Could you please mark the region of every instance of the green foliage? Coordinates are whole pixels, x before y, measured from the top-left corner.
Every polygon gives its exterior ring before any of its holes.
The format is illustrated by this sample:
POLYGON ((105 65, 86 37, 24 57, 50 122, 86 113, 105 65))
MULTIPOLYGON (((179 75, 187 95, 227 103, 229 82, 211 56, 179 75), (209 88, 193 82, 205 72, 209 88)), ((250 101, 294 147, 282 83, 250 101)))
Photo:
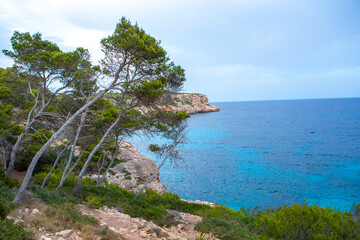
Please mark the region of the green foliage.
POLYGON ((11 188, 12 187, 9 187, 8 183, 1 180, 0 181, 0 193, 1 191, 0 197, 0 201, 4 202, 5 203, 10 203, 13 198, 14 198, 14 194, 11 188))
MULTIPOLYGON (((46 82, 56 79, 67 85, 74 84, 74 81, 79 81, 85 79, 89 76, 89 69, 98 70, 91 67, 90 58, 88 51, 82 48, 79 48, 72 52, 62 52, 56 44, 42 39, 42 36, 39 32, 32 35, 29 33, 22 33, 15 31, 11 39, 13 51, 3 50, 3 54, 13 59, 16 65, 19 69, 24 71, 25 74, 29 74, 35 80, 46 82), (41 76, 41 80, 37 78, 41 76)), ((86 91, 87 87, 82 89, 86 91)))
POLYGON ((7 217, 8 213, 8 207, 4 202, 0 201, 0 219, 3 220, 7 217))
POLYGON ((353 206, 351 207, 351 211, 350 211, 352 214, 354 222, 358 224, 359 226, 360 224, 360 203, 356 204, 357 203, 353 203, 353 206))
POLYGON ((241 227, 239 227, 234 224, 219 218, 209 218, 204 220, 196 225, 195 229, 206 233, 211 232, 218 238, 226 240, 234 240, 251 239, 255 239, 255 235, 246 230, 241 227))
POLYGON ((4 164, 0 163, 0 189, 3 185, 4 188, 5 186, 10 188, 17 187, 19 186, 19 182, 15 179, 12 179, 7 176, 9 175, 6 175, 4 169, 3 170, 3 165, 4 164))
MULTIPOLYGON (((110 185, 98 187, 91 185, 82 185, 80 192, 80 196, 76 197, 72 195, 72 187, 65 187, 56 192, 33 185, 30 190, 38 197, 50 204, 61 204, 65 202, 76 203, 84 203, 92 207, 97 208, 104 206, 113 207, 133 217, 139 217, 147 220, 151 220, 160 226, 166 225, 169 226, 176 224, 176 217, 168 210, 174 210, 198 215, 203 217, 203 221, 196 225, 196 229, 205 233, 213 233, 218 239, 254 239, 258 238, 263 239, 358 239, 360 227, 358 221, 360 205, 355 203, 351 212, 343 212, 329 208, 295 204, 295 205, 274 209, 259 210, 251 213, 249 209, 234 210, 225 206, 218 206, 212 207, 205 205, 189 203, 182 201, 178 195, 169 193, 161 194, 148 190, 136 201, 134 199, 135 194, 122 189, 116 185, 110 185)), ((69 215, 70 209, 62 221, 69 222, 70 218, 78 218, 75 216, 69 215)), ((71 222, 67 224, 75 224, 71 222)))
POLYGON ((30 99, 27 96, 26 92, 28 88, 27 84, 26 83, 19 75, 16 69, 14 68, 5 68, 7 69, 0 68, 0 99, 2 103, 7 104, 23 109, 27 106, 26 102, 30 99))
POLYGON ((112 168, 121 163, 127 162, 126 161, 126 160, 115 158, 112 165, 111 164, 111 168, 112 168))
POLYGON ((260 211, 257 216, 257 224, 258 229, 261 233, 260 236, 265 239, 275 238, 276 239, 358 239, 360 232, 360 226, 353 221, 352 214, 347 211, 343 212, 329 208, 314 206, 294 204, 295 205, 281 207, 274 209, 269 209, 264 211, 260 211))
POLYGON ((24 228, 24 226, 20 224, 14 224, 13 220, 0 220, 0 239, 13 240, 28 240, 33 239, 34 233, 25 231, 24 228))
MULTIPOLYGON (((33 157, 39 150, 48 139, 52 136, 52 132, 46 129, 39 129, 31 135, 28 145, 20 151, 17 161, 15 163, 15 168, 19 171, 26 171, 33 157)), ((35 174, 43 170, 43 168, 47 166, 47 165, 51 165, 55 160, 56 159, 56 155, 51 153, 51 148, 44 154, 43 155, 39 160, 34 170, 35 174)))
POLYGON ((15 137, 20 134, 21 130, 20 126, 12 122, 13 118, 13 115, 12 110, 13 106, 12 105, 0 102, 0 141, 2 141, 2 144, 9 143, 14 143, 16 138, 15 137))
POLYGON ((160 147, 156 144, 153 144, 149 145, 149 150, 153 152, 156 152, 160 150, 160 147))
POLYGON ((102 206, 101 202, 101 198, 93 196, 91 197, 87 197, 86 205, 90 206, 89 207, 98 209, 102 206))
MULTIPOLYGON (((145 33, 146 32, 137 25, 132 25, 130 21, 123 17, 117 25, 113 34, 110 36, 101 40, 102 50, 106 53, 110 52, 114 53, 119 52, 124 52, 132 55, 133 59, 132 59, 135 63, 140 64, 143 62, 153 62, 159 59, 165 59, 166 52, 160 47, 159 43, 156 39, 145 33)), ((113 72, 109 65, 106 71, 113 72)), ((107 65, 105 62, 103 64, 107 65)))
POLYGON ((212 210, 210 206, 192 203, 188 203, 184 201, 182 201, 180 197, 178 195, 170 193, 160 194, 157 193, 151 190, 147 190, 145 193, 140 196, 140 200, 146 201, 147 202, 155 206, 159 206, 178 211, 183 212, 185 212, 193 214, 197 214, 201 212, 212 210))
POLYGON ((154 81, 144 81, 139 84, 135 85, 132 86, 131 92, 136 98, 140 100, 140 101, 143 105, 147 105, 151 103, 154 103, 159 97, 163 95, 165 86, 161 81, 157 80, 152 80, 154 81))
MULTIPOLYGON (((62 173, 60 169, 55 169, 50 175, 47 182, 46 187, 47 188, 53 190, 57 188, 60 182, 62 175, 62 173)), ((63 185, 65 187, 75 187, 77 181, 77 177, 75 174, 71 173, 66 179, 63 185)), ((34 183, 41 185, 46 176, 47 176, 48 172, 41 172, 34 175, 34 179, 35 179, 34 183)), ((92 185, 96 185, 96 181, 88 178, 83 178, 82 180, 82 184, 87 186, 92 185)))
POLYGON ((130 172, 125 169, 127 168, 123 168, 122 171, 125 175, 125 177, 124 178, 128 180, 131 180, 131 173, 130 172))
POLYGON ((193 104, 188 100, 184 101, 184 103, 188 105, 193 106, 193 104))
POLYGON ((65 202, 75 203, 77 204, 82 202, 82 200, 72 194, 72 189, 74 188, 68 187, 64 187, 57 191, 53 191, 46 188, 42 188, 41 186, 37 185, 30 185, 29 189, 35 196, 43 201, 48 204, 62 204, 65 202))

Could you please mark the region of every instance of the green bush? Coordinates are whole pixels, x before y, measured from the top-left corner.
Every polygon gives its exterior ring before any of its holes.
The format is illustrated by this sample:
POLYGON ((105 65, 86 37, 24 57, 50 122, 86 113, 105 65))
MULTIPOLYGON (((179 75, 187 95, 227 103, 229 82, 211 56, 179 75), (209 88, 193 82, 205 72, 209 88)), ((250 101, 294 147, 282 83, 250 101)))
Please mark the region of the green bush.
POLYGON ((360 224, 360 203, 356 204, 357 203, 353 203, 353 206, 351 207, 351 211, 353 218, 354 222, 356 222, 359 226, 360 224))
POLYGON ((165 208, 154 205, 143 199, 135 200, 134 199, 135 194, 127 191, 123 189, 116 185, 109 185, 106 187, 84 186, 81 188, 81 192, 82 198, 87 200, 96 197, 97 199, 101 199, 101 204, 110 207, 115 207, 122 212, 126 213, 132 217, 139 217, 148 220, 153 220, 157 224, 162 225, 167 225, 171 226, 173 221, 173 217, 165 208))
POLYGON ((89 207, 98 209, 102 206, 101 202, 101 198, 93 196, 91 197, 87 197, 86 205, 90 206, 89 207))
POLYGON ((196 225, 195 228, 196 230, 207 233, 211 232, 212 233, 218 238, 226 240, 234 240, 251 239, 255 239, 255 235, 254 235, 245 229, 234 224, 219 218, 207 218, 209 219, 205 219, 196 225))
MULTIPOLYGON (((46 184, 46 188, 53 190, 57 188, 60 182, 62 175, 62 173, 60 169, 55 169, 48 179, 46 184)), ((66 179, 63 185, 65 187, 75 187, 77 180, 77 176, 75 176, 72 172, 66 179)), ((36 174, 34 177, 35 181, 33 183, 41 185, 48 173, 48 171, 44 172, 41 172, 36 174)), ((86 177, 82 179, 82 185, 87 186, 92 186, 96 185, 96 181, 86 177)))
POLYGON ((2 220, 6 219, 6 218, 8 214, 8 208, 6 204, 4 202, 0 201, 0 219, 2 220))
POLYGON ((19 186, 19 182, 15 179, 12 179, 7 176, 9 175, 6 175, 4 170, 3 165, 4 164, 0 163, 0 188, 1 186, 1 185, 5 185, 9 187, 10 188, 14 187, 18 187, 19 186))
POLYGON ((33 238, 32 238, 34 234, 32 232, 28 232, 24 230, 24 226, 20 224, 13 224, 15 223, 11 220, 0 220, 0 239, 9 240, 26 240, 35 239, 33 238))
POLYGON ((82 202, 82 200, 72 194, 73 188, 71 187, 64 187, 62 188, 57 191, 52 191, 48 189, 44 188, 40 188, 42 187, 38 185, 30 185, 29 189, 34 195, 48 204, 62 204, 65 202, 77 203, 81 203, 82 202))
POLYGON ((257 215, 257 226, 260 233, 260 237, 264 239, 323 239, 359 239, 360 229, 359 225, 353 221, 352 214, 347 211, 343 212, 329 208, 314 206, 294 204, 295 205, 281 207, 274 209, 269 209, 264 211, 260 211, 257 215))
POLYGON ((188 213, 195 214, 212 209, 210 206, 192 203, 189 203, 181 200, 181 198, 176 194, 169 193, 161 194, 155 192, 151 190, 146 190, 146 192, 145 193, 141 195, 140 199, 145 201, 153 205, 165 207, 165 208, 188 213))

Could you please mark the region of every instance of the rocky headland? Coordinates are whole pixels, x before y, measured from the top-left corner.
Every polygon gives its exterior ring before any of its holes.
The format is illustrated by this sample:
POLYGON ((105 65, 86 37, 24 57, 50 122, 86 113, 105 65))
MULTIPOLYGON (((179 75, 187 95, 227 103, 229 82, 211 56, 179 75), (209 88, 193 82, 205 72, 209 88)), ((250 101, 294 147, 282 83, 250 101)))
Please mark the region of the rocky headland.
POLYGON ((185 111, 190 114, 201 113, 213 112, 217 112, 220 111, 220 108, 211 104, 209 104, 207 96, 202 94, 186 93, 179 93, 177 94, 171 94, 167 99, 163 99, 159 102, 159 106, 165 108, 166 110, 173 111, 185 111))

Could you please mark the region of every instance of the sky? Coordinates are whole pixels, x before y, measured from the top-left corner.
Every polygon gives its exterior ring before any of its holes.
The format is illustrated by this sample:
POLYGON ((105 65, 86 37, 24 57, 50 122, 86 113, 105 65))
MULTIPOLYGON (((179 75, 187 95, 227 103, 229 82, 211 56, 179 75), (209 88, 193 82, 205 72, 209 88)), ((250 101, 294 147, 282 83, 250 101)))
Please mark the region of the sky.
MULTIPOLYGON (((211 102, 325 98, 360 97, 360 0, 205 0, 46 0, 0 0, 0 49, 11 49, 10 38, 15 30, 32 33, 39 32, 43 34, 43 38, 57 43, 62 50, 71 51, 78 47, 88 48, 96 65, 101 57, 100 40, 113 32, 120 18, 124 16, 140 26, 148 33, 159 40, 171 59, 186 70, 187 81, 184 87, 184 92, 201 93, 206 94, 211 102)), ((0 53, 0 67, 8 67, 12 65, 12 61, 0 53)))

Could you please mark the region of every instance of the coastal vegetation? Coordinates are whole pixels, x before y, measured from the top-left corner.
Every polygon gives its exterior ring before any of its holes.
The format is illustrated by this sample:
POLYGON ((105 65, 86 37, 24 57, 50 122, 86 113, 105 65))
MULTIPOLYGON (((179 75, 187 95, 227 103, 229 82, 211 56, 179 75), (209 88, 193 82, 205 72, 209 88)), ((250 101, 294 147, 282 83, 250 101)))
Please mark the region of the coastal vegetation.
POLYGON ((156 106, 155 102, 160 98, 180 90, 185 79, 184 70, 170 61, 165 51, 157 40, 149 35, 137 25, 132 25, 129 20, 122 18, 116 26, 114 33, 101 41, 102 50, 105 56, 100 66, 92 65, 89 52, 85 49, 79 48, 71 52, 64 52, 54 43, 42 39, 40 32, 35 34, 15 32, 11 39, 13 51, 3 50, 4 54, 12 58, 15 64, 13 68, 1 69, 1 135, 0 140, 2 152, 1 156, 4 170, 8 176, 12 175, 14 169, 21 171, 26 170, 26 174, 12 203, 19 203, 23 196, 33 174, 48 168, 47 176, 41 186, 45 186, 53 171, 61 169, 62 175, 57 190, 62 187, 67 178, 75 174, 77 182, 74 188, 74 194, 78 194, 84 177, 90 171, 97 171, 97 186, 102 184, 108 171, 116 159, 119 144, 123 139, 140 131, 149 136, 156 134, 168 140, 168 144, 156 147, 159 157, 164 156, 164 160, 176 158, 176 145, 186 140, 185 134, 187 113, 166 111, 156 106), (77 156, 73 156, 77 147, 82 152, 77 156), (146 111, 141 111, 137 108, 146 106, 146 111), (60 144, 54 145, 54 140, 60 144))
MULTIPOLYGON (((42 213, 31 219, 24 219, 25 226, 40 227, 52 233, 69 228, 79 233, 83 239, 124 239, 121 235, 100 224, 95 218, 83 214, 77 209, 78 203, 97 209, 105 206, 134 217, 151 221, 160 226, 171 226, 179 224, 175 212, 189 213, 203 218, 195 227, 201 234, 197 239, 206 239, 205 233, 210 233, 220 239, 360 239, 360 204, 354 205, 351 211, 341 211, 334 209, 308 205, 304 203, 272 209, 246 209, 234 210, 225 206, 211 206, 183 201, 178 195, 170 193, 160 194, 149 190, 143 191, 146 185, 136 194, 107 182, 106 175, 114 165, 123 160, 117 158, 118 146, 125 138, 141 132, 148 136, 159 135, 168 140, 166 145, 150 144, 149 149, 162 157, 162 162, 150 180, 156 176, 165 160, 177 158, 176 146, 185 141, 186 119, 190 116, 185 112, 168 111, 156 105, 160 100, 169 105, 177 106, 168 95, 179 91, 185 79, 184 70, 170 61, 160 43, 135 24, 122 17, 113 34, 103 39, 101 44, 105 57, 99 66, 92 65, 88 50, 81 48, 65 53, 54 43, 43 39, 40 33, 35 34, 15 32, 11 40, 13 50, 4 50, 4 54, 12 58, 15 63, 14 67, 0 70, 0 215, 0 239, 32 239, 34 234, 27 231, 24 225, 7 218, 10 214, 21 209, 21 204, 42 206, 42 213), (21 183, 12 178, 16 171, 27 171, 21 183), (90 172, 97 175, 96 180, 86 177, 90 172)), ((129 180, 132 174, 124 168, 123 172, 129 180)), ((183 105, 193 105, 186 100, 181 100, 183 105)))
MULTIPOLYGON (((127 214, 133 217, 137 217, 152 221, 159 226, 172 226, 178 223, 176 217, 172 211, 189 213, 200 216, 204 219, 196 225, 196 229, 204 233, 211 233, 219 239, 359 239, 360 233, 360 204, 354 205, 350 212, 316 206, 310 206, 305 203, 266 209, 251 209, 243 208, 239 210, 234 210, 225 206, 216 205, 212 207, 207 205, 185 202, 178 195, 170 193, 161 194, 148 190, 140 196, 138 200, 134 200, 135 193, 129 192, 115 185, 107 184, 100 186, 96 186, 96 181, 86 178, 81 187, 81 195, 77 196, 73 195, 72 190, 76 183, 76 179, 68 180, 63 188, 55 192, 54 188, 60 180, 61 173, 53 173, 51 180, 54 184, 50 184, 43 188, 39 185, 35 184, 30 185, 26 198, 27 203, 32 202, 41 202, 46 204, 44 211, 32 224, 44 228, 50 233, 69 228, 83 233, 84 239, 91 239, 95 236, 105 239, 123 239, 110 230, 100 226, 96 219, 84 215, 76 209, 76 204, 83 204, 93 208, 99 208, 105 206, 127 214)), ((14 224, 11 220, 5 220, 6 215, 11 211, 15 211, 18 206, 12 204, 10 200, 14 197, 16 186, 20 185, 3 174, 0 181, 1 194, 0 207, 2 219, 0 226, 6 229, 0 233, 7 237, 1 239, 8 239, 12 236, 22 236, 14 239, 31 239, 31 233, 26 232, 23 225, 14 224)), ((42 174, 38 173, 35 177, 41 181, 42 174)))

